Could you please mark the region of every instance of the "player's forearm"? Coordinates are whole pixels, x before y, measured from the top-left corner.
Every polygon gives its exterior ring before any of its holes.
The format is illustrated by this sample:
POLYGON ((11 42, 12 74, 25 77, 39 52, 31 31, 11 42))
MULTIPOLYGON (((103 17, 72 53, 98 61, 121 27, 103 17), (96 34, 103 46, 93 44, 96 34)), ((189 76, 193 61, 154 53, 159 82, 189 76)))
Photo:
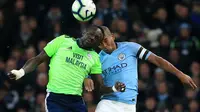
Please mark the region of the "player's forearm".
POLYGON ((43 50, 40 54, 35 57, 32 58, 27 61, 23 67, 24 72, 27 73, 31 72, 40 64, 45 61, 49 59, 49 58, 45 51, 43 50))
POLYGON ((113 92, 112 87, 108 87, 104 85, 103 80, 101 75, 91 75, 91 77, 94 81, 95 91, 99 93, 100 93, 100 95, 104 94, 108 94, 113 92))
POLYGON ((172 65, 171 63, 164 59, 160 57, 158 57, 157 60, 158 63, 156 65, 161 68, 167 71, 168 72, 169 72, 176 75, 178 78, 181 74, 182 76, 182 72, 172 65))
POLYGON ((99 90, 101 94, 101 95, 106 94, 108 94, 114 92, 112 88, 112 87, 101 86, 99 90))
POLYGON ((100 96, 104 94, 108 94, 114 92, 112 89, 112 87, 103 86, 105 85, 101 82, 97 82, 96 80, 95 85, 95 91, 99 93, 100 95, 100 96))
POLYGON ((35 71, 35 69, 38 65, 42 63, 42 61, 41 61, 36 57, 29 59, 22 68, 25 72, 26 73, 32 72, 34 69, 35 71))

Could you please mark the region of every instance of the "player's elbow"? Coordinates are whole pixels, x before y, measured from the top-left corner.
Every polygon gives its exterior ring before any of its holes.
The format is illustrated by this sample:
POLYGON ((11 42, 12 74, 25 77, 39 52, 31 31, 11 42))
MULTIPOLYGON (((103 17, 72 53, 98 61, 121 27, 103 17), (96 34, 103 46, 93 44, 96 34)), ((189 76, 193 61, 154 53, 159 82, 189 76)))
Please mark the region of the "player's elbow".
POLYGON ((148 61, 159 67, 162 65, 163 58, 161 58, 161 57, 154 54, 151 54, 148 59, 148 61))

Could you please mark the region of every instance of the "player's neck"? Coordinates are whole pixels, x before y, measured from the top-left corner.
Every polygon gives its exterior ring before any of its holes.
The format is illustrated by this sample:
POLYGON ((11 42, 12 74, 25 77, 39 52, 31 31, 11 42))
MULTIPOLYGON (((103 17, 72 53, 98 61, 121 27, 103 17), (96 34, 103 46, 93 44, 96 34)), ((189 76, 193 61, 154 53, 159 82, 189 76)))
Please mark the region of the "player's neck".
POLYGON ((105 52, 109 53, 107 54, 110 54, 115 50, 117 49, 117 43, 115 41, 112 45, 110 50, 105 52))
POLYGON ((113 47, 113 51, 117 49, 118 46, 116 42, 114 42, 113 47))

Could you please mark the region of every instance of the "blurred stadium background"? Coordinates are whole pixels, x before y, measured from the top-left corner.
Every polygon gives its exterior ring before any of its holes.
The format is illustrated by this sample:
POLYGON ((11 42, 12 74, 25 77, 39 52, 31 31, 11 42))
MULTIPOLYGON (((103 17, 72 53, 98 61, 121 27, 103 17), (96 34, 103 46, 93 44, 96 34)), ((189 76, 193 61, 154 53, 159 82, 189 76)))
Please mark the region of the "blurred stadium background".
MULTIPOLYGON (((74 0, 0 0, 0 112, 44 112, 44 102, 46 85, 48 81, 48 77, 47 73, 48 69, 48 63, 43 63, 34 71, 18 81, 14 81, 8 80, 6 73, 13 69, 19 69, 29 59, 37 55, 50 40, 62 34, 67 34, 76 37, 81 37, 81 31, 90 24, 104 25, 108 26, 117 37, 116 41, 128 41, 137 42, 150 50, 166 59, 172 63, 178 68, 192 77, 199 88, 200 86, 200 4, 200 0, 114 0, 95 0, 97 7, 97 13, 94 19, 87 23, 81 23, 74 19, 71 13, 71 6, 74 0)), ((200 90, 194 91, 182 85, 178 79, 172 75, 146 62, 140 61, 139 68, 139 94, 137 108, 138 112, 200 112, 200 90)), ((88 106, 89 112, 94 112, 96 105, 99 100, 98 95, 96 94, 84 92, 83 96, 88 106)))

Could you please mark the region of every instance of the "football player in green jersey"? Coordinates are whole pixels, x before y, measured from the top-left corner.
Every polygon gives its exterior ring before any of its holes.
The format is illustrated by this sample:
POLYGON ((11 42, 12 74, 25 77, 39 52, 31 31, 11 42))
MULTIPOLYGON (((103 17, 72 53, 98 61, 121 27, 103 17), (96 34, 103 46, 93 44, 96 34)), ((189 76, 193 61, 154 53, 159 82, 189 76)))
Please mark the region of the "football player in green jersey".
POLYGON ((92 49, 96 47, 102 42, 104 37, 104 33, 100 26, 91 26, 84 32, 82 37, 78 39, 72 38, 66 35, 64 35, 57 37, 46 45, 44 49, 40 54, 33 58, 27 61, 23 67, 19 70, 13 70, 8 73, 8 76, 12 79, 18 80, 26 74, 34 70, 41 63, 50 59, 49 70, 49 81, 47 85, 47 95, 45 101, 46 107, 46 111, 51 112, 86 112, 87 110, 86 106, 81 96, 82 94, 82 88, 83 82, 85 78, 89 74, 94 80, 96 89, 100 91, 104 94, 107 94, 113 92, 122 92, 125 90, 125 86, 122 82, 118 82, 112 87, 105 87, 102 80, 101 73, 102 72, 101 68, 101 64, 99 59, 99 55, 92 49))

